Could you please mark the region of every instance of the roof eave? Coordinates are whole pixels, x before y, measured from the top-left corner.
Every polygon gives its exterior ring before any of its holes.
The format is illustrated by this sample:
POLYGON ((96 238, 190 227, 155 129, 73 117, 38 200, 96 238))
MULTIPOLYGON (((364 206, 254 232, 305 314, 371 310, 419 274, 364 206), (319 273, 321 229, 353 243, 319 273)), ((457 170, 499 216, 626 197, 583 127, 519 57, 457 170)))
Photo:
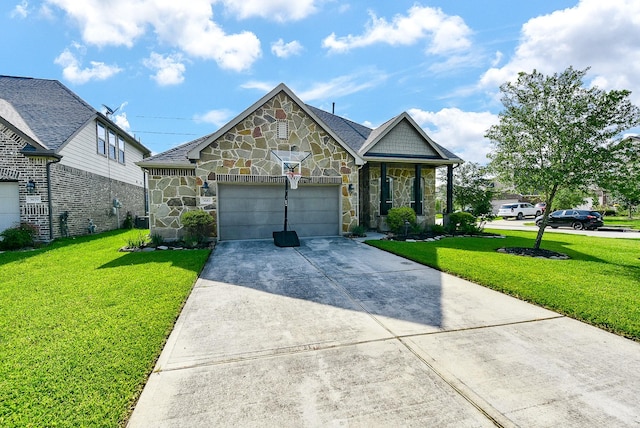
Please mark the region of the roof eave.
POLYGON ((182 163, 174 162, 176 163, 168 162, 149 162, 142 160, 144 161, 135 162, 135 166, 136 165, 142 168, 148 169, 155 168, 178 169, 194 170, 196 167, 196 165, 192 163, 182 163))
POLYGON ((52 150, 37 150, 39 149, 33 150, 23 149, 19 151, 23 155, 29 157, 35 157, 48 158, 60 160, 63 156, 59 154, 52 150))
POLYGON ((399 155, 374 155, 364 156, 365 162, 377 162, 398 163, 425 164, 439 166, 452 165, 464 163, 464 160, 457 158, 440 158, 414 157, 410 157, 399 155))

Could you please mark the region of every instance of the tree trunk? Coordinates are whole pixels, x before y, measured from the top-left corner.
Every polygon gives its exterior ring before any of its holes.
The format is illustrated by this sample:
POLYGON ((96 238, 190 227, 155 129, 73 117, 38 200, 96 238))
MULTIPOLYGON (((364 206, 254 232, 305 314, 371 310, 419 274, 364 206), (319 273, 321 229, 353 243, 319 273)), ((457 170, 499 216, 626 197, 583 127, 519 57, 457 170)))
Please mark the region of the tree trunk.
POLYGON ((541 242, 547 225, 547 220, 550 213, 553 201, 558 189, 558 185, 557 184, 553 186, 551 191, 549 195, 547 195, 546 206, 541 225, 540 226, 537 235, 533 248, 537 250, 540 249, 541 242))

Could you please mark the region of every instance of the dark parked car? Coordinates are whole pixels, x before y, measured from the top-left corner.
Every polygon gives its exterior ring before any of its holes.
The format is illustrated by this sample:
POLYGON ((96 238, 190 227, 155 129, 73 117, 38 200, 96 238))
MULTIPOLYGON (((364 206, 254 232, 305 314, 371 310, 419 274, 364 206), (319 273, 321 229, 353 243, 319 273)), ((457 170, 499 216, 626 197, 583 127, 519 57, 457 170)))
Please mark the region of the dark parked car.
MULTIPOLYGON (((564 227, 571 227, 576 230, 589 229, 594 230, 604 225, 601 214, 599 212, 586 210, 560 210, 552 212, 549 216, 547 222, 548 225, 553 228, 564 227)), ((535 221, 536 225, 540 227, 543 216, 538 216, 535 221)))

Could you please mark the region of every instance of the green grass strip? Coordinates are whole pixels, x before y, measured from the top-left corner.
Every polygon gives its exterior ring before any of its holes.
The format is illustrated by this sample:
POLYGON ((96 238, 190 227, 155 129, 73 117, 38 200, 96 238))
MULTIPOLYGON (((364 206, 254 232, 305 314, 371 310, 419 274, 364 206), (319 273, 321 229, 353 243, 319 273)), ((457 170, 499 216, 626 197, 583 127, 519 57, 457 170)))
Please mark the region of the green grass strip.
POLYGON ((533 247, 536 232, 508 231, 492 231, 505 235, 506 239, 468 238, 447 238, 433 242, 366 241, 368 244, 429 266, 536 304, 629 338, 640 341, 640 240, 628 239, 597 238, 571 234, 545 234, 541 248, 564 253, 570 256, 569 260, 552 260, 518 256, 495 252, 499 247, 533 247))
POLYGON ((124 424, 152 369, 182 307, 209 254, 209 250, 162 251, 139 253, 121 253, 116 251, 140 231, 116 231, 80 238, 59 240, 40 250, 0 253, 0 426, 101 426, 114 427, 124 424))

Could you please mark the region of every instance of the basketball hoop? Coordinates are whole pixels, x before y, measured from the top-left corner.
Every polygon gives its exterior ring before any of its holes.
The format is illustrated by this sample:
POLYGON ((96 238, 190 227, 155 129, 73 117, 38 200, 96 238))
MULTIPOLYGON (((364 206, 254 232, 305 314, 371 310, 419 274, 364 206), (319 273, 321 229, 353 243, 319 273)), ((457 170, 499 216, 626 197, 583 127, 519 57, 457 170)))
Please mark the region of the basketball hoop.
POLYGON ((302 174, 290 171, 289 171, 285 173, 285 174, 289 182, 291 190, 292 189, 297 189, 299 180, 301 179, 302 175, 302 174))

